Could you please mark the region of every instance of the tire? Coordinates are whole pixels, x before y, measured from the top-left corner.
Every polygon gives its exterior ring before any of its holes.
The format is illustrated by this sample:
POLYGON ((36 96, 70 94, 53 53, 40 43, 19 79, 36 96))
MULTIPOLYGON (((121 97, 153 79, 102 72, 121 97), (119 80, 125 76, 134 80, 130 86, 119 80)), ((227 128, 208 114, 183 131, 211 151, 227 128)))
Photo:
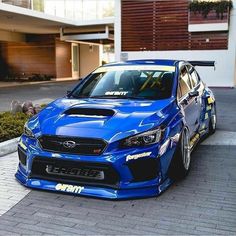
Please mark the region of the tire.
POLYGON ((176 148, 175 155, 174 153, 173 159, 170 165, 169 172, 169 177, 175 180, 183 179, 188 173, 190 169, 191 160, 190 141, 188 129, 185 127, 182 132, 181 137, 178 144, 176 148))
POLYGON ((217 119, 216 112, 216 107, 215 103, 214 103, 211 110, 211 116, 209 120, 209 135, 214 134, 216 130, 217 119))

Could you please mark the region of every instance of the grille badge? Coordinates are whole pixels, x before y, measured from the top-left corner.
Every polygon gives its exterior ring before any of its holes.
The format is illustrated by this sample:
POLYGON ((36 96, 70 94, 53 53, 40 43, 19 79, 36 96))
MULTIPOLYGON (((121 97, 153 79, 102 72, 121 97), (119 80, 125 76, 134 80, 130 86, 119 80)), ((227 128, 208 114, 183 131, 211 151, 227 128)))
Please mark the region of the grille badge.
POLYGON ((76 142, 71 140, 67 140, 69 141, 64 141, 63 144, 64 147, 70 149, 74 148, 76 146, 76 142))

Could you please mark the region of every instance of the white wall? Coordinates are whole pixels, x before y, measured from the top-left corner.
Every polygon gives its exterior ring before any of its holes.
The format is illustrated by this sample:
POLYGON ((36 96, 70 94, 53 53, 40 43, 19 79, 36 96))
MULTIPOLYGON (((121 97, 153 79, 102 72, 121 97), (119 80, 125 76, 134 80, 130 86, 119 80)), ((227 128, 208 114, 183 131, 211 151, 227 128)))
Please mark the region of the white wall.
MULTIPOLYGON (((236 0, 233 0, 234 8, 231 12, 229 32, 229 41, 228 50, 201 50, 169 51, 150 51, 124 52, 128 54, 128 59, 172 59, 195 60, 211 60, 216 61, 216 69, 204 67, 198 67, 197 69, 202 78, 207 84, 208 86, 225 87, 234 87, 236 84, 236 0)), ((120 1, 116 1, 116 7, 117 13, 115 23, 115 46, 116 60, 119 61, 121 57, 121 32, 120 9, 120 1), (119 16, 119 22, 118 18, 119 16)))
POLYGON ((79 55, 80 74, 80 77, 83 77, 87 75, 97 67, 100 65, 99 48, 99 46, 95 45, 92 46, 92 48, 87 44, 80 44, 79 55))
POLYGON ((121 0, 115 0, 115 14, 114 31, 114 37, 115 41, 114 41, 115 59, 116 61, 120 61, 121 47, 121 0))
POLYGON ((172 59, 195 60, 205 60, 216 61, 216 65, 215 69, 206 67, 198 67, 196 68, 204 82, 206 82, 208 86, 230 87, 234 87, 234 77, 235 69, 234 71, 235 63, 235 51, 224 50, 212 51, 210 50, 204 51, 162 51, 146 52, 148 51, 142 52, 128 52, 129 59, 142 59, 140 58, 147 59, 172 59))

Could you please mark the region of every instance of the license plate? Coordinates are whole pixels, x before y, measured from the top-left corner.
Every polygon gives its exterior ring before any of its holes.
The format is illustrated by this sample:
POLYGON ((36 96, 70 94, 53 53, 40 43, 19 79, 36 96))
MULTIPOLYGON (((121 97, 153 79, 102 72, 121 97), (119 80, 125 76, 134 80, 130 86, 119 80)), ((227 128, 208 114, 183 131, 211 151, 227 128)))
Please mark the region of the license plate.
POLYGON ((91 169, 85 168, 67 167, 56 166, 52 165, 46 165, 46 172, 51 175, 55 175, 71 177, 79 177, 89 179, 103 180, 104 178, 104 172, 100 170, 91 169))

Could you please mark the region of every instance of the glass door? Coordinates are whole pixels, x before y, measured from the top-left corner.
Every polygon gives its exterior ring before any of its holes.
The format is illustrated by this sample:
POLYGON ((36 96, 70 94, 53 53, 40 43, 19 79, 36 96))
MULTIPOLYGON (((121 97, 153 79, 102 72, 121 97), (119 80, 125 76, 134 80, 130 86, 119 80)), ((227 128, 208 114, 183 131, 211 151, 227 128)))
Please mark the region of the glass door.
POLYGON ((78 44, 72 43, 72 78, 79 78, 79 55, 78 44))

